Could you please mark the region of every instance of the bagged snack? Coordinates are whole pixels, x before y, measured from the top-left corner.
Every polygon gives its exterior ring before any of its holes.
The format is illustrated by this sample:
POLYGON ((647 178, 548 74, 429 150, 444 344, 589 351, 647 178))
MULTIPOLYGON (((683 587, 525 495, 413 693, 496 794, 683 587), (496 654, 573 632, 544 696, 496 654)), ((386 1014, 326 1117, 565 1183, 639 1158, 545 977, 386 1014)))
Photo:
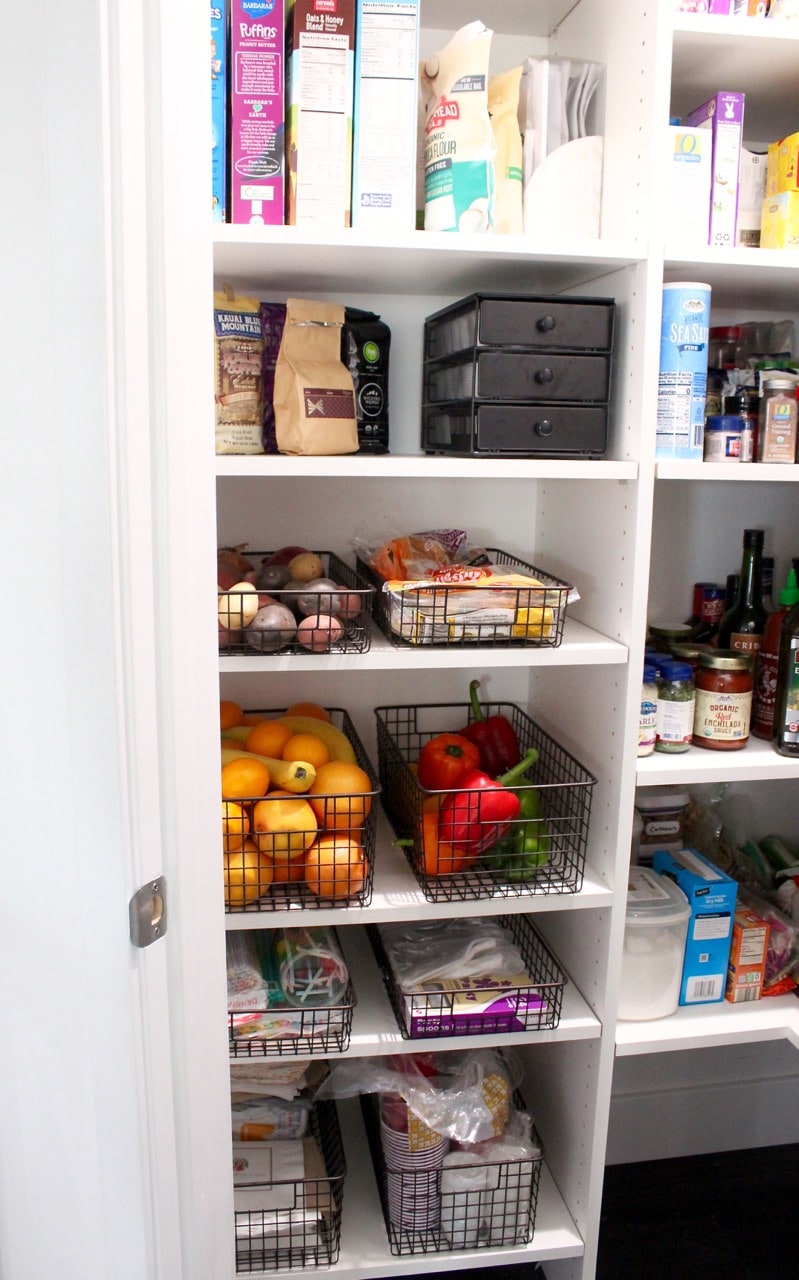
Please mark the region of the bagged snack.
POLYGON ((259 454, 263 452, 262 435, 263 400, 261 363, 263 348, 259 300, 250 297, 237 295, 227 288, 214 294, 215 430, 215 448, 217 454, 259 454))
POLYGON ((420 69, 423 96, 427 106, 425 129, 425 231, 487 232, 494 226, 494 138, 488 112, 487 90, 489 54, 493 32, 478 20, 461 28, 442 51, 427 58, 420 69))
POLYGON ((263 424, 262 433, 263 451, 268 454, 276 454, 278 450, 275 425, 275 415, 273 399, 276 366, 286 317, 286 304, 262 302, 260 308, 261 327, 263 344, 262 363, 263 424))
POLYGON ((389 437, 389 417, 388 413, 390 330, 377 314, 346 306, 344 325, 342 329, 341 359, 351 374, 355 393, 357 433, 360 453, 388 453, 389 437))
POLYGON ((496 147, 495 163, 495 201, 494 230, 498 233, 521 235, 523 231, 523 145, 518 120, 519 92, 522 70, 520 65, 511 70, 492 77, 488 85, 488 109, 496 147))
POLYGON ((273 398, 277 447, 281 453, 300 455, 337 455, 357 452, 358 444, 353 383, 351 375, 341 361, 341 332, 344 321, 344 307, 339 304, 302 299, 288 299, 286 306, 286 317, 276 366, 273 398))
POLYGON ((367 563, 384 580, 404 579, 413 580, 422 578, 450 564, 465 540, 466 532, 459 530, 437 530, 416 533, 395 538, 366 555, 367 563))

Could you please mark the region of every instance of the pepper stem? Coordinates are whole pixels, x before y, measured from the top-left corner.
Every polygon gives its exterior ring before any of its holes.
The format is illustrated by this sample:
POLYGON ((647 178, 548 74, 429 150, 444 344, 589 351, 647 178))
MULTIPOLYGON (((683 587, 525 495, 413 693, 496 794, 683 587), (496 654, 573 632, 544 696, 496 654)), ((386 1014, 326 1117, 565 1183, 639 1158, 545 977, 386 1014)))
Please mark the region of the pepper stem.
POLYGON ((513 768, 495 780, 505 786, 510 785, 521 777, 539 758, 539 752, 537 748, 533 747, 527 753, 513 768))
POLYGON ((474 720, 481 722, 485 721, 486 717, 480 704, 478 693, 480 680, 474 679, 470 683, 469 687, 470 701, 474 720))

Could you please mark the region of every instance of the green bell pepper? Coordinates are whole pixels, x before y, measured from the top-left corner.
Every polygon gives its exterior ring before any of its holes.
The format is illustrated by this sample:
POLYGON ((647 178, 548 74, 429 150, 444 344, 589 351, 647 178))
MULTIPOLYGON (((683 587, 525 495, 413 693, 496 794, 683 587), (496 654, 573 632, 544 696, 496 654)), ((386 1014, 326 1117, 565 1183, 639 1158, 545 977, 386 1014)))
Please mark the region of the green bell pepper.
POLYGON ((520 803, 519 816, 510 832, 483 854, 482 861, 486 869, 500 873, 512 882, 524 881, 548 862, 551 845, 551 837, 544 815, 540 792, 530 784, 529 778, 521 778, 522 785, 516 792, 520 803))

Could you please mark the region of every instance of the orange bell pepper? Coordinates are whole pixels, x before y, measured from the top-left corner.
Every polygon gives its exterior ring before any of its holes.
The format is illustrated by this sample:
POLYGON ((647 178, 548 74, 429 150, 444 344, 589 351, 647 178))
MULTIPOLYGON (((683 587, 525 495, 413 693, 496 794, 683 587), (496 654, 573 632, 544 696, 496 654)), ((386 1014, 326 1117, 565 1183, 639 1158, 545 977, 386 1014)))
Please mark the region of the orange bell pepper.
POLYGON ((442 876, 455 874, 465 869, 469 862, 474 860, 469 854, 454 848, 439 839, 439 813, 441 797, 431 797, 422 803, 422 863, 425 876, 442 876))

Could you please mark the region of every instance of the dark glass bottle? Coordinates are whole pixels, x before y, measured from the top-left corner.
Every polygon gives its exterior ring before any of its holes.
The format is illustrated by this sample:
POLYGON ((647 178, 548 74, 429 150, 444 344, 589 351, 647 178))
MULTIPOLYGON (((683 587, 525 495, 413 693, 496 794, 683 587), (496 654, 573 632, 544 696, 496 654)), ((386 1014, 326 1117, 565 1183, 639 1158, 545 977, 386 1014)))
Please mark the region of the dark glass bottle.
POLYGON ((753 660, 760 646, 768 615, 762 600, 762 552, 764 540, 764 531, 759 529, 745 529, 743 537, 743 549, 740 579, 735 603, 722 617, 719 629, 718 648, 741 651, 750 655, 753 660))
POLYGON ((779 753, 786 756, 799 756, 799 604, 787 613, 783 621, 781 631, 774 719, 774 729, 773 744, 779 753))

